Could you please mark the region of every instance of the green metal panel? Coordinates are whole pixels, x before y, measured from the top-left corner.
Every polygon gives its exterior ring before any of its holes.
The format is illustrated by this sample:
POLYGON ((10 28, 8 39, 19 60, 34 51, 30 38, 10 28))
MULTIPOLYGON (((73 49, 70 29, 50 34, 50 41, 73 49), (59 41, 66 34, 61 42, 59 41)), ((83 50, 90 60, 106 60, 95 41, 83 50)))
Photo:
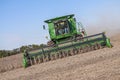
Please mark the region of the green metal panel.
POLYGON ((23 67, 26 68, 28 66, 26 57, 23 56, 23 67))
POLYGON ((106 46, 110 48, 112 47, 111 42, 110 44, 110 39, 108 37, 106 40, 106 46))
POLYGON ((48 23, 49 29, 50 38, 53 39, 55 39, 56 35, 55 36, 55 31, 54 24, 52 23, 48 23))
POLYGON ((68 19, 74 16, 74 14, 70 14, 72 15, 67 15, 59 17, 53 18, 54 19, 45 20, 44 22, 48 23, 59 20, 67 18, 68 19))
POLYGON ((73 18, 69 18, 71 19, 68 19, 71 31, 71 34, 77 34, 76 23, 73 18))

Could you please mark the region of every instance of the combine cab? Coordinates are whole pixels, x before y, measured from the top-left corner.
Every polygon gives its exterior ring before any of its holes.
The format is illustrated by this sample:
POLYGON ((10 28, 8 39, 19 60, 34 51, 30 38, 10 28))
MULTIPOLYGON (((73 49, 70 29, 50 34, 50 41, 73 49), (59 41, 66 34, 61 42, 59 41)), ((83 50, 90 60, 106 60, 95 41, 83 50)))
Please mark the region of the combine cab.
MULTIPOLYGON (((70 56, 91 51, 103 48, 107 46, 107 47, 111 47, 110 39, 107 38, 104 32, 93 35, 87 36, 86 32, 81 23, 77 23, 75 18, 74 17, 73 13, 72 15, 68 15, 51 19, 44 21, 48 24, 50 39, 52 40, 48 41, 47 46, 46 46, 42 48, 37 52, 36 53, 32 53, 27 51, 24 52, 23 59, 23 63, 24 67, 27 67, 32 65, 41 63, 53 60, 70 56)), ((44 28, 45 30, 45 25, 44 28)))
POLYGON ((48 25, 49 29, 49 33, 50 35, 51 41, 48 42, 49 47, 50 46, 63 42, 67 40, 78 38, 83 38, 86 34, 86 33, 83 27, 79 25, 81 24, 79 23, 78 29, 79 27, 79 32, 76 26, 76 18, 75 20, 73 13, 72 15, 68 15, 60 17, 54 18, 55 19, 50 19, 45 21, 48 25))

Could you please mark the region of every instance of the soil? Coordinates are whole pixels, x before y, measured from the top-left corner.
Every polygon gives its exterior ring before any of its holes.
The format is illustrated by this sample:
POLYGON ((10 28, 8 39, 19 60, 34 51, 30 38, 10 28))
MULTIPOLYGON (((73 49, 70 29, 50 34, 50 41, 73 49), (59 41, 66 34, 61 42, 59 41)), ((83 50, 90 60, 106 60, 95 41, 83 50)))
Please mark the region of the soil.
POLYGON ((2 71, 4 72, 1 71, 0 76, 0 80, 120 80, 120 34, 116 34, 110 38, 112 43, 114 47, 110 48, 106 48, 93 51, 82 54, 80 54, 56 60, 40 64, 34 65, 25 69, 21 67, 22 65, 22 54, 20 54, 8 57, 1 59, 0 60, 0 70, 4 69, 5 67, 6 71, 7 72, 2 71), (15 66, 10 68, 12 69, 8 69, 11 71, 7 71, 7 67, 8 68, 11 66, 9 65, 15 66))
POLYGON ((19 53, 21 54, 13 55, 8 57, 0 58, 0 72, 4 72, 10 70, 11 70, 22 67, 22 53, 19 53))

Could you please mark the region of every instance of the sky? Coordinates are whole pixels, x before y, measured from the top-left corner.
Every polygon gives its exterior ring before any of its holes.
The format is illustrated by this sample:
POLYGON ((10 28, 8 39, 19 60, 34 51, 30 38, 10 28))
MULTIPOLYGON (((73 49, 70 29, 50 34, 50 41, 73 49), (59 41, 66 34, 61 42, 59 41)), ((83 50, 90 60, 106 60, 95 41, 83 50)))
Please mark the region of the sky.
POLYGON ((111 34, 114 32, 119 32, 120 28, 119 26, 120 24, 120 0, 0 0, 0 50, 4 50, 3 49, 7 50, 11 50, 17 48, 18 48, 23 45, 38 44, 42 44, 42 43, 46 44, 48 40, 44 37, 49 36, 48 30, 43 30, 43 26, 44 24, 47 28, 47 24, 43 22, 45 21, 45 20, 59 16, 61 16, 71 14, 75 14, 75 16, 78 22, 81 21, 88 34, 99 33, 97 32, 105 31, 109 33, 107 34, 111 34))

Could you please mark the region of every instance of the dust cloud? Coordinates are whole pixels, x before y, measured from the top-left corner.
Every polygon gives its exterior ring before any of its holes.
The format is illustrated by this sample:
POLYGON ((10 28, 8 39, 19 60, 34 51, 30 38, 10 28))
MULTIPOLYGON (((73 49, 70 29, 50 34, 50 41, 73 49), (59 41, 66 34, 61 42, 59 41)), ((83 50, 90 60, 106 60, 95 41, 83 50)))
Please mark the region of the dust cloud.
POLYGON ((116 35, 116 34, 120 33, 120 14, 119 16, 120 12, 117 12, 117 11, 113 13, 111 12, 104 13, 102 14, 98 14, 97 17, 96 21, 91 23, 92 22, 88 22, 87 27, 85 27, 88 35, 90 34, 94 34, 102 32, 106 32, 107 36, 111 37, 112 36, 116 35))

